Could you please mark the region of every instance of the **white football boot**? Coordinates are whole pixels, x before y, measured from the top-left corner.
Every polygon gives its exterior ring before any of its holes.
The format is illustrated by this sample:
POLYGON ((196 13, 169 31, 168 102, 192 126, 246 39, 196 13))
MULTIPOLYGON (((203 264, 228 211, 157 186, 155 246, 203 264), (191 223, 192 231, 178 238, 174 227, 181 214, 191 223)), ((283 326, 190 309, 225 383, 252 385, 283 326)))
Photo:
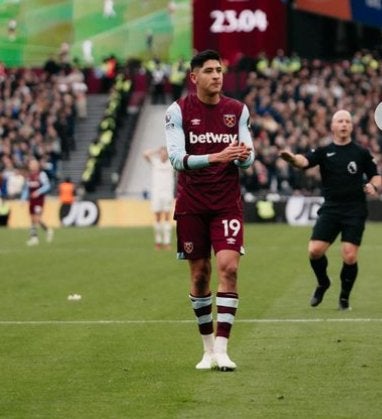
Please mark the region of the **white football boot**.
POLYGON ((52 228, 48 228, 46 234, 46 241, 49 243, 53 241, 54 234, 54 230, 52 228))
POLYGON ((215 353, 214 356, 217 366, 220 371, 234 371, 237 367, 236 363, 231 360, 226 352, 222 352, 218 353, 215 353))
POLYGON ((202 359, 196 366, 196 369, 201 370, 210 370, 216 367, 216 361, 213 353, 208 352, 204 352, 202 359))
POLYGON ((26 243, 29 246, 34 246, 39 244, 39 240, 37 236, 34 236, 30 237, 26 243))

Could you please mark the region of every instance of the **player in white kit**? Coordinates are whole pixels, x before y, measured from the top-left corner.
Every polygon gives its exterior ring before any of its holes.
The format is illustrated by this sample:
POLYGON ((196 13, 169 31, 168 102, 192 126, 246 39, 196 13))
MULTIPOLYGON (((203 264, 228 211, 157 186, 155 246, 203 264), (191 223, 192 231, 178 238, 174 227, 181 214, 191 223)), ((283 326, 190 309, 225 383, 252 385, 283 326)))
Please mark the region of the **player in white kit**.
POLYGON ((144 152, 144 157, 151 165, 152 170, 151 177, 151 208, 155 216, 154 227, 154 236, 156 249, 170 249, 171 245, 171 234, 172 226, 170 221, 172 213, 174 197, 174 170, 168 157, 166 146, 163 146, 158 149, 149 149, 144 152))

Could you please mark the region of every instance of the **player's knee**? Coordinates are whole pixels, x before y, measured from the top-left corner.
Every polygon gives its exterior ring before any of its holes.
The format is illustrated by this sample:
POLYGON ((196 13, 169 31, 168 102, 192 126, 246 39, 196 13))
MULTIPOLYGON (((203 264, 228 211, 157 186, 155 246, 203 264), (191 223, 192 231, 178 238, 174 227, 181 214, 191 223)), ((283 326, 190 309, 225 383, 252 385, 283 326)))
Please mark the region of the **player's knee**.
POLYGON ((350 265, 357 263, 358 251, 358 247, 354 245, 350 245, 344 244, 341 250, 343 262, 350 265))
POLYGON ((356 263, 357 261, 357 255, 356 253, 351 251, 346 251, 348 252, 343 252, 342 256, 343 258, 344 263, 349 264, 347 265, 352 265, 356 263))
POLYGON ((313 249, 309 249, 308 254, 309 252, 309 259, 310 259, 314 260, 319 259, 323 256, 323 251, 322 253, 321 249, 315 248, 311 248, 313 249))
POLYGON ((319 246, 314 243, 310 243, 308 247, 308 249, 309 259, 313 259, 313 260, 321 258, 325 253, 325 249, 323 247, 319 246))
POLYGON ((226 280, 233 282, 235 282, 237 278, 238 265, 237 263, 232 261, 232 262, 227 263, 223 266, 222 267, 221 271, 226 280))

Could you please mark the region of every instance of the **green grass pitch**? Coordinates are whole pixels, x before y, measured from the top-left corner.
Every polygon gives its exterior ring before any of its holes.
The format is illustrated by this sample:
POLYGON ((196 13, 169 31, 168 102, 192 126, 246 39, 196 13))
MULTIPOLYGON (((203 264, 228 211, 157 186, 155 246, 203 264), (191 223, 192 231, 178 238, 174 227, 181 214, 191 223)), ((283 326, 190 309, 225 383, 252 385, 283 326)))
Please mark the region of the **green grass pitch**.
POLYGON ((0 418, 229 418, 380 418, 382 410, 382 390, 381 333, 382 319, 381 250, 382 224, 369 223, 360 254, 360 271, 351 302, 353 310, 345 313, 337 310, 340 262, 338 241, 331 249, 329 271, 333 284, 322 304, 313 310, 308 303, 315 284, 305 252, 311 228, 293 228, 286 225, 246 225, 246 253, 241 262, 239 280, 240 304, 230 343, 230 355, 239 367, 234 373, 196 371, 194 367, 201 357, 201 344, 188 298, 188 268, 186 262, 176 261, 174 251, 154 251, 151 228, 109 229, 58 229, 54 242, 29 249, 25 244, 28 231, 0 229, 0 418), (83 295, 81 301, 68 301, 67 296, 75 293, 83 295))
POLYGON ((175 10, 170 15, 168 7, 169 0, 114 0, 115 16, 107 17, 103 15, 103 0, 0 0, 0 61, 11 67, 25 66, 30 67, 43 65, 50 55, 57 56, 61 43, 66 42, 70 45, 70 54, 72 59, 77 58, 82 65, 88 64, 83 62, 83 41, 91 40, 93 45, 92 53, 95 66, 99 66, 104 58, 112 54, 116 56, 122 64, 131 57, 147 60, 151 58, 153 53, 168 62, 176 60, 181 56, 187 59, 192 55, 191 37, 192 19, 191 3, 187 0, 177 0, 175 10), (7 29, 10 19, 17 21, 16 39, 10 39, 7 29), (153 33, 153 51, 147 50, 146 39, 149 30, 153 33))

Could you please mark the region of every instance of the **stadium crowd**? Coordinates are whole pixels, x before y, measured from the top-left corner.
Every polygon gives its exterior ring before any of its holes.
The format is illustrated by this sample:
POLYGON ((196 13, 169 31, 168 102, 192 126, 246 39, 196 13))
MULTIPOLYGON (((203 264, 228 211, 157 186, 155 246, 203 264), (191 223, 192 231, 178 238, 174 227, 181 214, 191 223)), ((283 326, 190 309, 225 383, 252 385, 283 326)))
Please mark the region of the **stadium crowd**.
MULTIPOLYGON (((293 194, 316 195, 320 193, 320 178, 317 169, 311 169, 305 172, 295 170, 279 157, 279 150, 288 147, 295 153, 303 152, 329 141, 331 115, 340 107, 350 111, 354 117, 354 139, 370 150, 377 160, 380 172, 382 172, 382 136, 374 121, 374 110, 382 98, 382 61, 377 54, 366 51, 358 51, 352 58, 326 62, 316 59, 312 60, 302 59, 295 54, 288 57, 281 50, 271 59, 262 54, 255 58, 242 57, 235 63, 227 67, 227 73, 244 75, 244 82, 233 92, 228 92, 246 103, 250 111, 250 120, 257 158, 251 167, 243 172, 241 180, 243 192, 262 196, 270 192, 281 195, 293 194)), ((23 180, 23 169, 30 156, 40 159, 54 186, 60 178, 60 160, 70 158, 70 153, 75 147, 75 124, 78 117, 86 118, 86 86, 83 72, 76 65, 56 66, 54 60, 49 60, 40 71, 7 69, 0 62, 0 190, 3 197, 18 198, 23 180)), ((151 100, 154 104, 176 99, 180 94, 185 83, 186 73, 184 62, 168 64, 156 60, 140 65, 139 61, 127 60, 123 71, 129 72, 133 61, 134 71, 147 74, 151 89, 151 100), (167 96, 162 94, 167 85, 167 96), (158 79, 161 85, 158 89, 158 79)))
POLYGON ((53 67, 48 61, 46 67, 40 70, 22 69, 9 69, 1 75, 0 70, 0 176, 1 196, 9 198, 19 198, 23 185, 26 166, 31 157, 37 158, 48 175, 53 185, 59 180, 61 159, 70 159, 70 153, 75 147, 74 131, 77 117, 86 117, 86 88, 82 72, 69 66, 65 68, 53 67))
POLYGON ((262 55, 253 65, 256 71, 249 71, 245 89, 240 98, 248 105, 251 116, 251 125, 254 136, 254 143, 257 157, 252 167, 243 174, 242 185, 245 192, 263 195, 270 192, 281 195, 299 194, 308 195, 320 195, 320 176, 317 168, 302 172, 290 167, 286 162, 279 158, 279 150, 287 147, 295 153, 302 153, 330 141, 330 125, 331 117, 335 111, 342 108, 350 111, 354 119, 353 139, 369 149, 378 162, 379 172, 382 172, 382 135, 374 121, 374 110, 382 98, 382 61, 368 51, 357 52, 350 60, 344 59, 332 62, 326 62, 319 60, 301 60, 298 56, 286 57, 281 52, 271 61, 262 55))

